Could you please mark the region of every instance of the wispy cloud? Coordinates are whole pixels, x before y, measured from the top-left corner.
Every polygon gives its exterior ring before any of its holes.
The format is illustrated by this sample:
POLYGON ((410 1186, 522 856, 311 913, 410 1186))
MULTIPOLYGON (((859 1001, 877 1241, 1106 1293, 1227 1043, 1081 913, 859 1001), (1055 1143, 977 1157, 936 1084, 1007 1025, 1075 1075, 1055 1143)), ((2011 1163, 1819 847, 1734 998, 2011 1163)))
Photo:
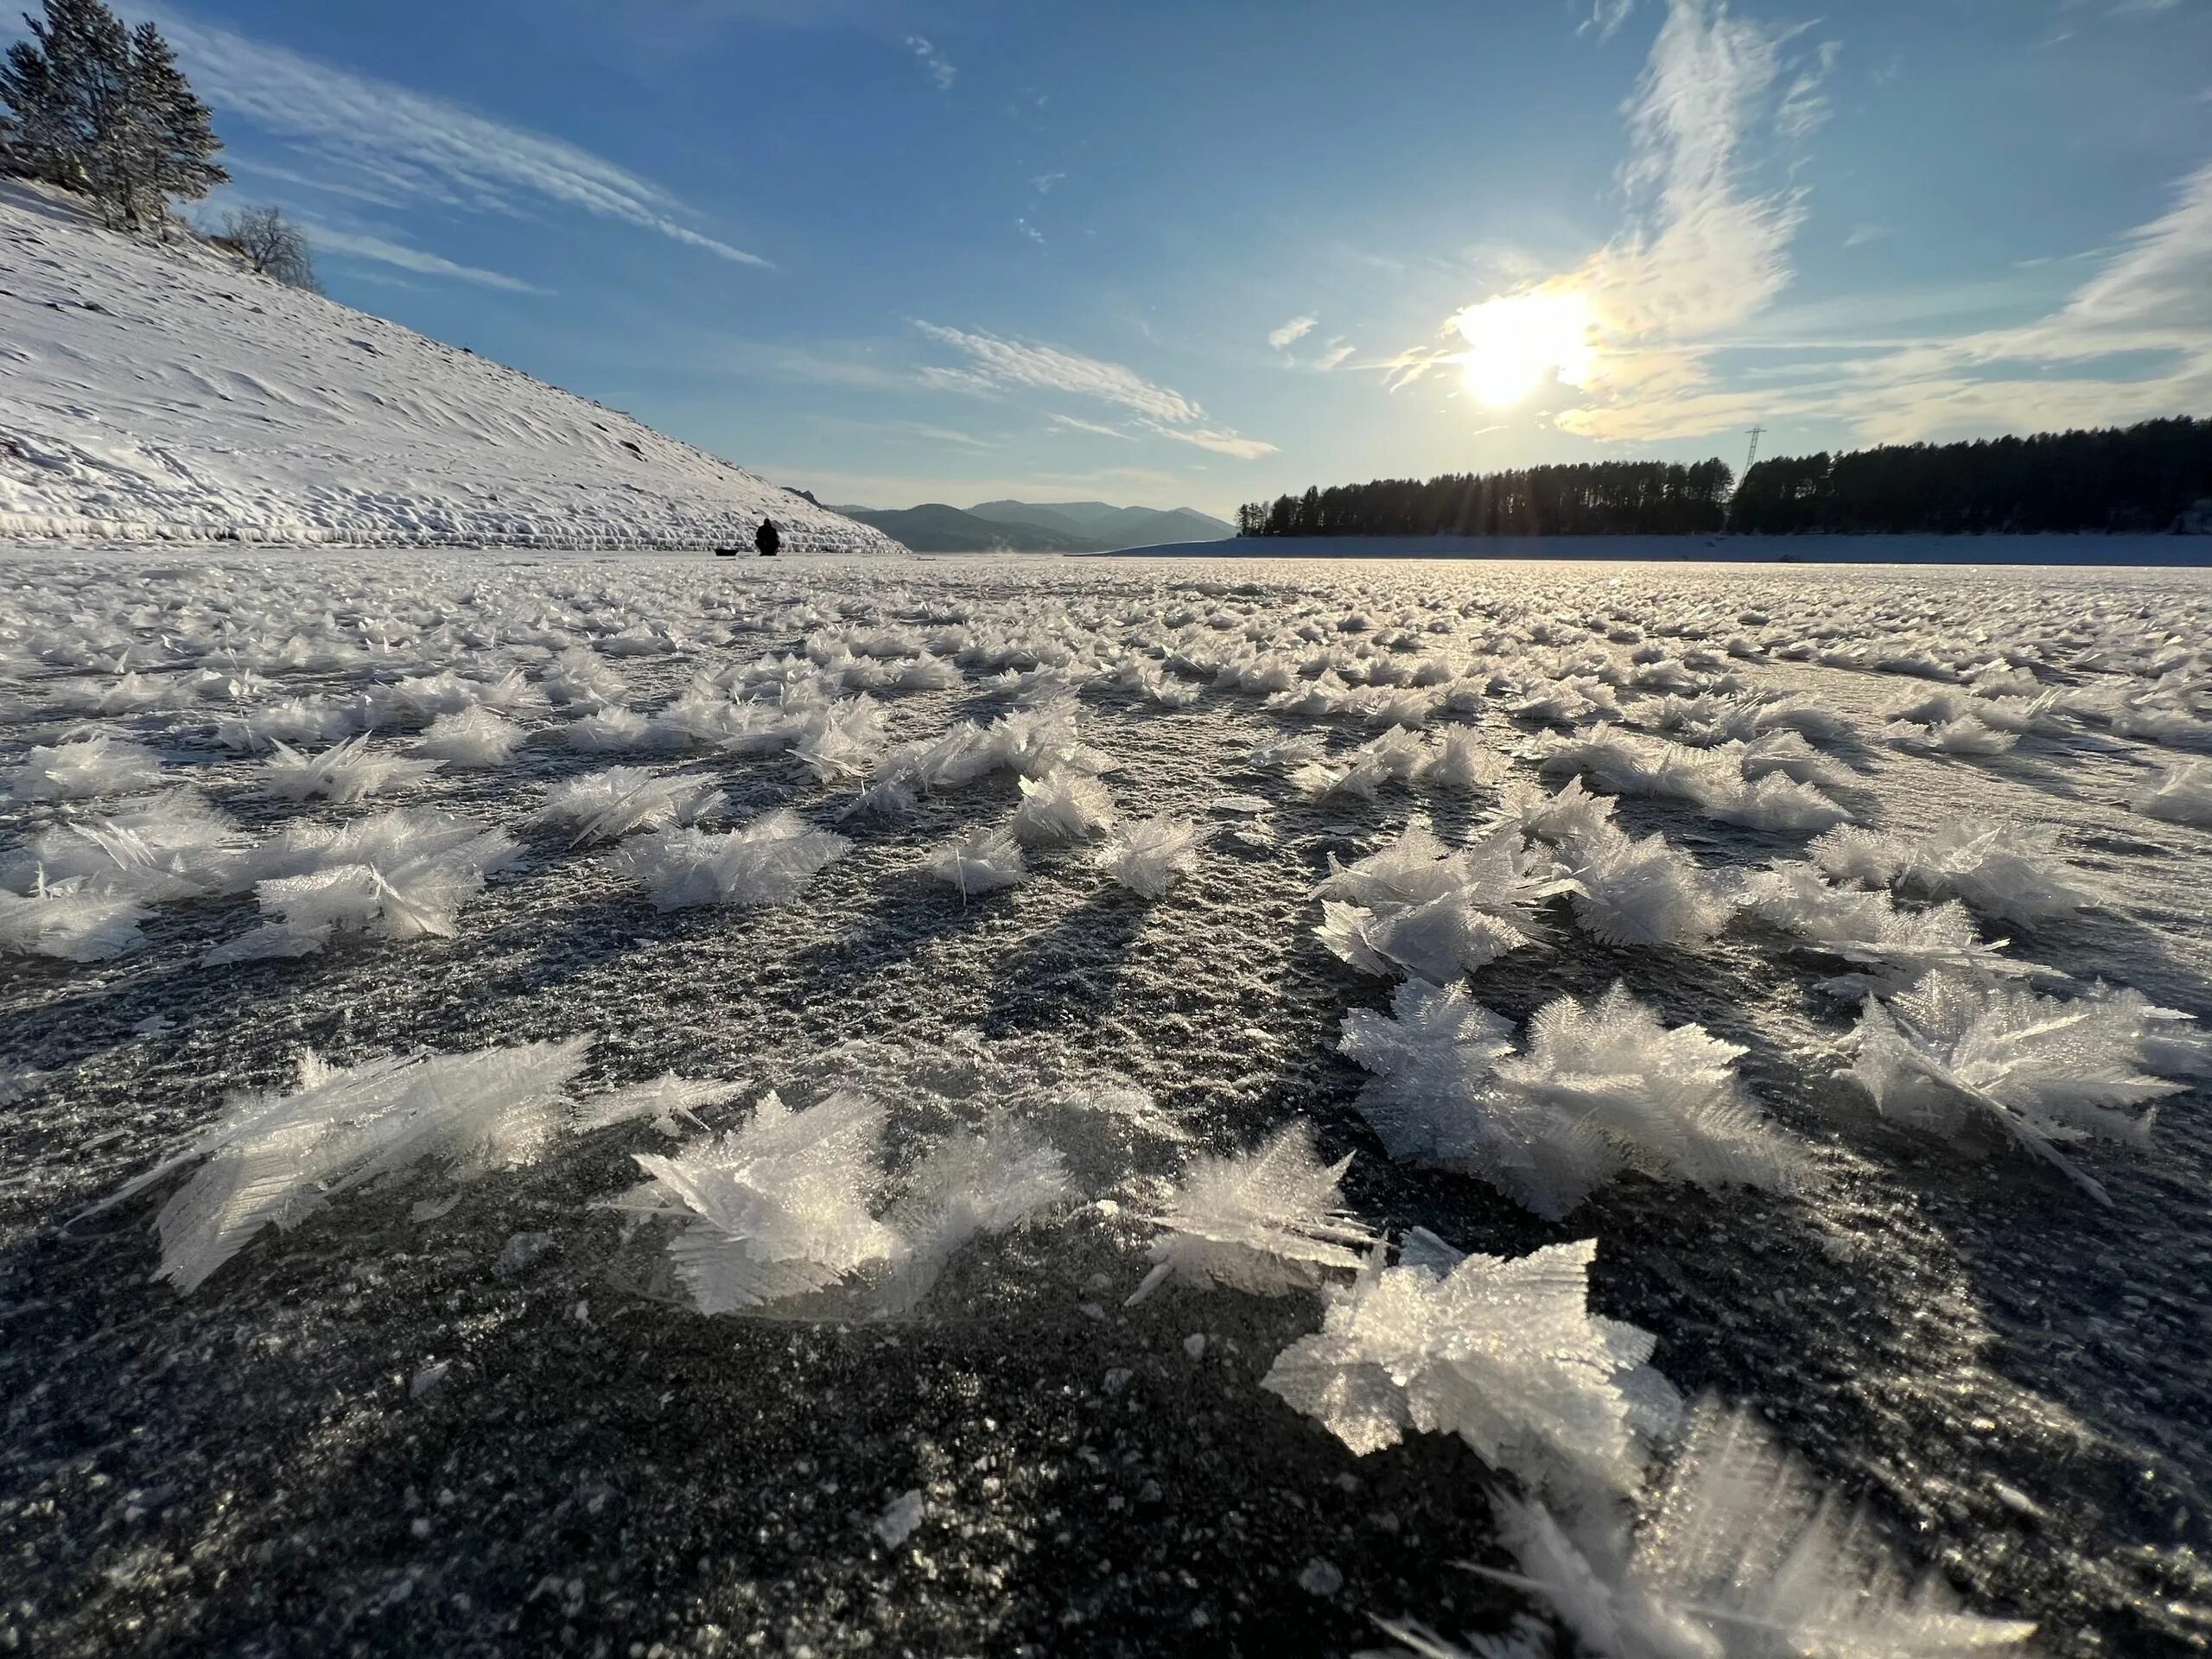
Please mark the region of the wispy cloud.
POLYGON ((1268 337, 1270 346, 1279 351, 1283 351, 1311 332, 1318 325, 1318 318, 1311 314, 1296 316, 1270 332, 1268 337))
POLYGON ((1594 33, 1600 41, 1609 39, 1618 31, 1634 9, 1636 0, 1593 0, 1590 15, 1577 32, 1594 33))
POLYGON ((1861 223, 1853 226, 1844 238, 1842 245, 1848 248, 1868 245, 1886 239, 1895 233, 1894 227, 1873 223, 1861 223))
POLYGON ((1050 171, 1034 176, 1031 181, 1033 189, 1040 195, 1050 194, 1056 186, 1065 180, 1067 175, 1063 171, 1050 171))
POLYGON ((1133 435, 1112 426, 1052 412, 1046 416, 1048 423, 1055 428, 1077 431, 1126 441, 1133 441, 1133 435))
MULTIPOLYGON (((1495 296, 1483 304, 1516 303, 1530 295, 1570 295, 1588 315, 1587 340, 1572 343, 1584 404, 1559 415, 1561 429, 1601 438, 1663 429, 1670 409, 1708 385, 1710 357, 1729 332, 1764 309, 1792 281, 1789 247, 1806 215, 1802 191, 1760 188, 1757 167, 1770 131, 1786 142, 1815 130, 1826 115, 1821 85, 1836 54, 1823 46, 1807 61, 1791 62, 1786 49, 1796 33, 1736 16, 1717 0, 1672 0, 1624 114, 1630 149, 1619 175, 1628 207, 1621 231, 1580 266, 1495 296)), ((1447 346, 1414 348, 1377 364, 1395 388, 1468 355, 1447 346)), ((1471 340, 1481 336, 1465 324, 1484 310, 1480 304, 1459 314, 1446 327, 1471 340)))
POLYGON ((1119 407, 1137 417, 1138 424, 1158 434, 1221 454, 1248 458, 1274 452, 1273 444, 1209 424, 1200 404, 1174 390, 1147 380, 1124 365, 1041 345, 918 321, 914 326, 926 337, 956 351, 966 360, 957 366, 926 365, 920 372, 925 384, 947 389, 986 393, 1023 388, 1076 394, 1119 407))
POLYGON ((543 296, 554 290, 496 271, 462 264, 431 252, 373 234, 343 231, 310 221, 305 226, 314 251, 372 261, 422 275, 448 278, 505 291, 543 296))
POLYGON ((1192 423, 1203 417, 1199 405, 1179 393, 1146 380, 1125 366, 1053 348, 921 321, 915 325, 925 335, 960 353, 969 362, 960 368, 928 368, 923 372, 929 383, 969 390, 990 390, 1015 385, 1077 393, 1122 406, 1138 415, 1172 424, 1192 423))
POLYGON ((330 66, 292 51, 143 4, 126 9, 156 16, 197 87, 219 109, 294 141, 340 188, 473 211, 520 214, 530 201, 549 202, 637 226, 734 263, 765 267, 768 261, 691 227, 684 204, 660 187, 573 143, 492 119, 455 104, 330 66))
POLYGON ((919 35, 909 35, 904 43, 925 68, 931 80, 940 92, 949 92, 956 80, 957 70, 928 39, 919 35))
POLYGON ((1760 421, 1796 420, 1840 424, 1866 442, 1906 442, 2001 430, 2021 431, 2124 423, 2212 405, 2212 288, 2202 278, 2212 264, 2212 162, 2180 181, 2172 209, 2135 232, 2059 305, 2028 324, 1879 345, 1836 359, 1782 364, 1751 389, 1707 389, 1649 413, 1624 408, 1613 430, 1625 438, 1683 435, 1760 421))
POLYGON ((1840 42, 1829 40, 1820 44, 1815 63, 1800 70, 1785 92, 1776 116, 1776 130, 1786 141, 1802 142, 1827 123, 1833 113, 1833 105, 1823 88, 1840 54, 1840 42))
POLYGON ((1147 423, 1160 435, 1215 453, 1247 461, 1277 452, 1276 445, 1227 430, 1199 427, 1179 427, 1147 423))
POLYGON ((1322 371, 1329 371, 1338 368, 1354 354, 1354 347, 1340 337, 1331 338, 1323 352, 1314 359, 1314 366, 1322 371))

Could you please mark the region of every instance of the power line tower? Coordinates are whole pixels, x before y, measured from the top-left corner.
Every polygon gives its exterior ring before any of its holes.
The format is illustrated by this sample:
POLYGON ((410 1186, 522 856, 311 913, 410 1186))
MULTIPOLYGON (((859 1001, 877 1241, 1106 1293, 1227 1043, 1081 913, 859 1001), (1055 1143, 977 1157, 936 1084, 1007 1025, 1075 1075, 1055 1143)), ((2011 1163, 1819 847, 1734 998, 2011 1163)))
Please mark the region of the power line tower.
POLYGON ((1734 499, 1757 461, 1759 441, 1765 430, 1764 424, 1756 424, 1748 431, 1749 445, 1743 473, 1739 474, 1732 491, 1727 508, 1724 514, 1723 533, 1728 533, 1732 528, 1734 499))

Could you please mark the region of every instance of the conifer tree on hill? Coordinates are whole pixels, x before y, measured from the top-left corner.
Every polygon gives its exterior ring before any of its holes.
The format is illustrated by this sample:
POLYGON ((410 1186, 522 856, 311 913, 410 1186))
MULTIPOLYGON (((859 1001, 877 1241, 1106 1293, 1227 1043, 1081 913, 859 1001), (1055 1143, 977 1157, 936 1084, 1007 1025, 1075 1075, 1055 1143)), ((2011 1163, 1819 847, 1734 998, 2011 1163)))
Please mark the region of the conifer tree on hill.
POLYGON ((168 199, 197 200, 229 178, 213 158, 220 148, 207 105, 194 93, 168 42, 150 22, 130 30, 102 0, 44 0, 44 16, 25 16, 31 38, 11 46, 0 67, 0 103, 6 106, 10 130, 2 131, 18 166, 94 199, 110 225, 136 229, 165 222, 168 199))

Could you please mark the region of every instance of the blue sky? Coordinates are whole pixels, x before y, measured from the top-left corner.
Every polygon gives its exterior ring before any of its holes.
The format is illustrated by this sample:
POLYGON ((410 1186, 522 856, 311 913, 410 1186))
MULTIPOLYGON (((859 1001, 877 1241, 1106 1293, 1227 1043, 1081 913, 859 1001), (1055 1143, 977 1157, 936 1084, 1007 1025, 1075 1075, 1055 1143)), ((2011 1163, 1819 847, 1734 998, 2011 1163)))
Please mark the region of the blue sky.
POLYGON ((118 8, 161 21, 217 115, 241 198, 277 202, 313 226, 332 295, 524 369, 832 501, 1091 498, 1211 510, 1316 483, 1625 454, 1738 459, 1755 421, 1772 452, 2212 412, 2212 0, 1459 0, 1459 4, 1016 0, 165 0, 118 8))

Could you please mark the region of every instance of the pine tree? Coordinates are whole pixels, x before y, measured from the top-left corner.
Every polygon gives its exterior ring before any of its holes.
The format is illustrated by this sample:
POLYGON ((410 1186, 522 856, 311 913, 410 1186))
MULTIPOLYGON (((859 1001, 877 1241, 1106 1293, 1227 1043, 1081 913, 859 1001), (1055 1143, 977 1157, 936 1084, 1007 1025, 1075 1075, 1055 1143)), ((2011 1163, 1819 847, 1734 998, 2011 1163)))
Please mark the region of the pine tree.
POLYGON ((147 185, 154 195, 156 208, 169 195, 189 200, 203 199, 213 188, 230 182, 227 172, 213 159, 223 145, 212 129, 212 111, 193 91, 176 63, 173 49, 151 22, 142 23, 131 35, 130 67, 134 107, 143 141, 146 141, 151 165, 147 185))
POLYGON ((209 109, 191 91, 168 43, 150 22, 130 31, 102 0, 45 0, 43 17, 25 16, 31 39, 12 45, 0 70, 0 97, 12 114, 14 147, 24 164, 44 178, 94 197, 109 223, 131 228, 163 215, 168 195, 198 199, 228 176, 212 159, 220 145, 212 130, 209 109))

